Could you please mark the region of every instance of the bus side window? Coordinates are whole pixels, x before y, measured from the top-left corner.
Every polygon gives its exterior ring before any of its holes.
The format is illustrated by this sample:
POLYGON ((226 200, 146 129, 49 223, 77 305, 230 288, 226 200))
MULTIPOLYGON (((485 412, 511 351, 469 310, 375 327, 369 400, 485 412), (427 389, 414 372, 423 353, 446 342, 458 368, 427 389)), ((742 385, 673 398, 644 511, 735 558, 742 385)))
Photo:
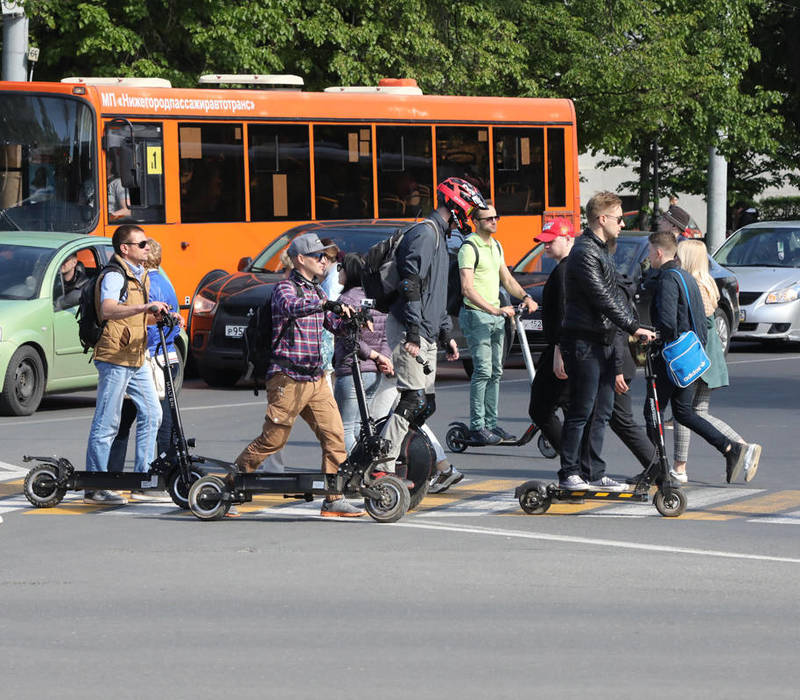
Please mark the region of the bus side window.
POLYGON ((393 126, 377 126, 376 131, 378 162, 378 216, 387 218, 402 217, 408 218, 423 216, 433 208, 432 203, 433 177, 431 128, 427 126, 393 126))
POLYGON ((272 125, 256 124, 248 126, 248 146, 250 185, 250 208, 252 221, 292 220, 302 220, 311 218, 310 193, 310 164, 309 129, 307 125, 272 125))
POLYGON ((244 221, 245 217, 243 128, 242 124, 214 124, 198 123, 192 124, 180 123, 179 128, 181 221, 185 223, 244 221))
POLYGON ((371 128, 359 125, 321 125, 314 127, 314 154, 316 213, 316 219, 358 219, 374 217, 373 192, 371 128))
POLYGON ((547 176, 548 198, 548 208, 566 206, 566 179, 565 156, 565 130, 561 128, 547 128, 547 176))
MULTIPOLYGON (((486 199, 490 197, 489 148, 488 127, 479 127, 437 126, 436 131, 437 165, 437 176, 439 183, 449 177, 459 177, 469 182, 479 189, 486 199)), ((509 213, 498 208, 498 212, 502 214, 509 213)))
POLYGON ((123 185, 120 175, 122 164, 122 150, 120 146, 123 142, 130 148, 130 131, 128 127, 107 128, 106 155, 106 188, 109 223, 165 223, 163 153, 163 129, 161 123, 142 122, 133 124, 134 145, 133 156, 138 180, 135 187, 128 188, 123 185))
POLYGON ((544 128, 504 128, 494 127, 495 203, 498 212, 504 214, 541 214, 544 210, 544 128))

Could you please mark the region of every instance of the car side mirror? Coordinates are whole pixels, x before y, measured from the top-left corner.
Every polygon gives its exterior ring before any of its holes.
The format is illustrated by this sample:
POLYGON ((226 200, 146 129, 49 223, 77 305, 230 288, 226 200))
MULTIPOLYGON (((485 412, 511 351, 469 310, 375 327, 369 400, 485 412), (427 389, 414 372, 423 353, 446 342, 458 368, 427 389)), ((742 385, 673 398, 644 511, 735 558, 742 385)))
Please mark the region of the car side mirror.
POLYGON ((237 271, 243 271, 247 269, 251 265, 253 261, 252 257, 242 257, 239 261, 237 267, 237 271))

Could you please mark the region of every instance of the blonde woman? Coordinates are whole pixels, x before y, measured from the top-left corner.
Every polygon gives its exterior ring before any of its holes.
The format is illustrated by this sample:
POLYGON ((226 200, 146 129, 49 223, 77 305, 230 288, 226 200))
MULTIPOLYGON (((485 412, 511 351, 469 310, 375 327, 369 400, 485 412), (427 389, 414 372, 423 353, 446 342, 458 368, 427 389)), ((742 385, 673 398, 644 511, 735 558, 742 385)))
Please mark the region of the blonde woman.
MULTIPOLYGON (((727 424, 709 413, 709 407, 712 390, 729 385, 729 377, 723 349, 716 328, 714 314, 719 302, 719 292, 716 284, 710 274, 706 246, 701 240, 682 240, 678 246, 678 257, 681 267, 692 275, 696 281, 702 296, 708 332, 706 351, 711 361, 711 367, 701 378, 697 380, 693 406, 696 413, 710 423, 731 441, 745 443, 746 441, 727 424)), ((674 432, 674 465, 670 475, 680 483, 686 483, 688 479, 686 468, 691 431, 676 421, 674 432)), ((750 482, 756 474, 761 450, 761 445, 752 444, 755 454, 750 468, 745 470, 744 480, 750 482)))

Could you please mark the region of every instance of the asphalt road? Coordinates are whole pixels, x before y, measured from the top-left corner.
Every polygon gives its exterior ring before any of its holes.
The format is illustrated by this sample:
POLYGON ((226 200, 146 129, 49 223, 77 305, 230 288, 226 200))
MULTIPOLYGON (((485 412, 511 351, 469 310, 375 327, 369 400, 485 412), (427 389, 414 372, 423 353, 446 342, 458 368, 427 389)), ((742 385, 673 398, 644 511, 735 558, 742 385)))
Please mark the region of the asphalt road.
MULTIPOLYGON (((800 698, 794 673, 800 647, 800 485, 797 442, 800 357, 796 348, 776 350, 737 344, 729 357, 732 387, 715 393, 711 409, 748 439, 764 444, 761 469, 752 483, 726 486, 722 458, 698 438, 692 438, 687 514, 677 519, 662 519, 651 505, 554 505, 546 516, 525 516, 513 499, 513 487, 529 478, 552 479, 558 463, 541 457, 534 442, 522 448, 485 448, 450 457, 468 478, 445 494, 427 497, 420 509, 392 526, 366 520, 334 522, 318 519, 318 505, 256 499, 240 519, 205 524, 169 505, 134 504, 114 510, 83 505, 70 494, 59 509, 33 510, 19 497, 23 453, 60 454, 80 465, 93 408, 92 393, 49 398, 34 417, 0 420, 0 600, 0 679, 4 697, 201 698, 220 696, 294 698, 504 698, 508 697, 685 698, 800 698)), ((211 390, 191 379, 180 396, 187 433, 198 438, 197 454, 230 459, 260 430, 264 401, 247 390, 211 390)), ((449 420, 466 420, 468 386, 457 369, 441 371, 433 429, 443 439, 449 420)), ((525 429, 528 392, 524 370, 506 371, 501 393, 503 426, 519 434, 525 429)), ((297 424, 287 451, 287 463, 308 469, 319 465, 319 449, 305 424, 297 424)), ((609 432, 605 450, 610 474, 629 475, 638 471, 632 457, 609 432)), ((640 377, 633 389, 641 405, 645 387, 640 377)))

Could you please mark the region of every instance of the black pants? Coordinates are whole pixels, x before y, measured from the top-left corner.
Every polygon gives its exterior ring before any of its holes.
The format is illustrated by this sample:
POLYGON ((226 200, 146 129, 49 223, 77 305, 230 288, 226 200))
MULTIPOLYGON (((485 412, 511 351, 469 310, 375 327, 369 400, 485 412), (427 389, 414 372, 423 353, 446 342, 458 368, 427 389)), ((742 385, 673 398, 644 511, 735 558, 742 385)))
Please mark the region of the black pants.
MULTIPOLYGON (((130 430, 136 418, 137 412, 135 405, 130 399, 126 398, 123 402, 120 423, 117 435, 113 441, 109 455, 108 471, 115 472, 123 471, 127 449, 130 430)), ((173 422, 168 397, 161 399, 162 419, 157 435, 157 455, 170 451, 173 446, 173 438, 172 434, 173 422)), ((178 363, 171 363, 170 368, 174 382, 179 369, 178 363)))
MULTIPOLYGON (((656 458, 656 448, 644 428, 637 424, 633 416, 631 395, 629 391, 623 394, 619 394, 615 392, 612 416, 609 421, 609 426, 636 458, 643 468, 647 468, 656 458)), ((625 377, 625 382, 630 386, 632 378, 625 377)))
POLYGON ((562 380, 555 376, 553 369, 554 346, 548 346, 541 356, 539 361, 531 388, 529 407, 529 415, 533 423, 539 427, 543 435, 559 455, 561 451, 561 442, 562 424, 556 413, 557 408, 566 404, 568 384, 567 380, 562 380))
POLYGON ((562 343, 561 348, 568 377, 569 393, 569 403, 562 433, 561 468, 558 473, 561 480, 573 475, 584 473, 584 477, 592 481, 604 477, 606 465, 601 456, 605 430, 613 411, 614 397, 614 383, 616 371, 612 346, 579 339, 572 339, 562 343))
POLYGON ((674 420, 683 425, 704 439, 724 455, 731 442, 727 437, 710 423, 695 412, 693 402, 696 387, 694 383, 685 388, 677 387, 670 381, 664 360, 660 356, 655 359, 656 388, 662 413, 667 404, 671 404, 674 420))

